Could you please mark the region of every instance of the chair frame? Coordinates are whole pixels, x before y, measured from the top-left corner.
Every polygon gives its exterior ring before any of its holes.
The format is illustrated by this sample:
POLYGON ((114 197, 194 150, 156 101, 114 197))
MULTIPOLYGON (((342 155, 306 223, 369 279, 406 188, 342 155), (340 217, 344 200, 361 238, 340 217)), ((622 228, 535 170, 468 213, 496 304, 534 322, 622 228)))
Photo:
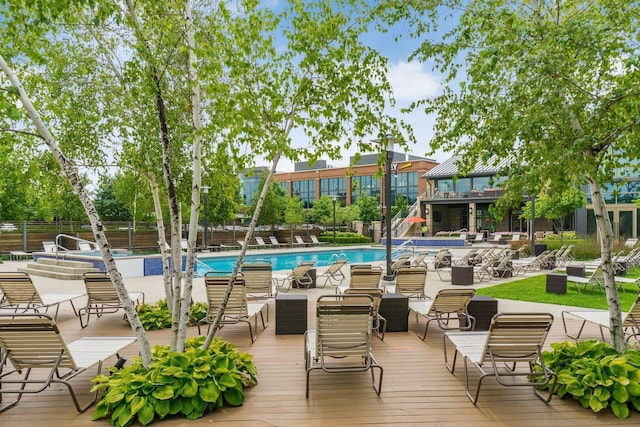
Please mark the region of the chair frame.
POLYGON ((453 375, 458 354, 463 356, 465 391, 472 403, 476 405, 483 380, 492 375, 502 386, 519 386, 532 387, 535 395, 547 404, 552 398, 557 380, 556 374, 547 368, 542 357, 542 348, 553 322, 553 316, 548 313, 502 313, 494 316, 488 331, 456 332, 446 332, 443 337, 443 343, 445 366, 453 375), (474 394, 471 390, 469 376, 469 364, 473 365, 480 373, 474 394), (455 348, 451 364, 448 357, 447 342, 451 343, 455 348), (516 363, 526 363, 529 369, 522 371, 516 371, 516 363), (544 396, 537 387, 550 385, 548 395, 544 396), (520 382, 504 381, 508 377, 518 377, 526 379, 520 382), (498 367, 501 362, 505 367, 498 367))
MULTIPOLYGON (((575 311, 565 310, 561 313, 565 334, 569 337, 576 340, 580 338, 586 324, 590 323, 598 326, 602 341, 605 341, 604 329, 610 330, 609 310, 575 311), (569 332, 566 324, 567 316, 577 319, 581 322, 578 332, 574 334, 569 332)), ((640 295, 626 313, 622 312, 622 323, 627 342, 634 337, 640 337, 640 295)))
POLYGON ((309 397, 310 372, 319 369, 328 373, 357 372, 370 370, 372 385, 376 393, 380 395, 383 376, 383 368, 375 359, 371 350, 371 337, 374 313, 373 298, 369 295, 325 295, 318 298, 316 309, 316 330, 306 330, 304 351, 306 375, 306 397, 309 397), (379 378, 376 387, 375 369, 379 369, 379 378), (331 363, 329 359, 341 361, 341 363, 331 363), (354 363, 345 363, 352 359, 354 363))
POLYGON ((135 337, 84 337, 68 344, 64 341, 54 320, 46 314, 32 313, 0 314, 0 345, 3 349, 0 359, 0 403, 4 394, 17 394, 16 399, 3 405, 0 410, 2 412, 18 404, 24 394, 38 394, 53 384, 63 384, 67 389, 78 412, 84 412, 97 401, 98 391, 96 390, 91 401, 81 404, 70 380, 92 367, 97 366, 96 376, 100 374, 103 362, 113 356, 120 358, 119 351, 136 341, 135 337), (49 369, 48 375, 43 378, 29 378, 33 369, 40 370, 49 369), (13 369, 8 369, 8 361, 13 365, 13 369), (19 385, 19 388, 6 387, 10 385, 19 385))
POLYGON ((441 289, 436 295, 433 300, 427 301, 409 301, 409 316, 413 311, 415 315, 416 331, 416 335, 424 341, 427 335, 429 325, 432 321, 436 321, 439 327, 444 330, 461 330, 474 331, 476 319, 468 313, 468 305, 475 294, 475 289, 441 289), (420 333, 419 317, 423 317, 427 320, 425 326, 424 333, 420 333), (453 320, 458 320, 458 327, 453 327, 448 324, 453 320))
POLYGON ((342 268, 348 263, 348 259, 337 259, 321 274, 316 277, 316 287, 320 287, 325 288, 327 284, 336 288, 337 289, 341 286, 347 276, 342 272, 342 268), (319 286, 321 279, 325 279, 321 287, 319 286))
MULTIPOLYGON (((81 328, 86 328, 88 326, 91 314, 95 314, 99 318, 104 314, 115 313, 124 307, 115 287, 108 274, 97 272, 88 272, 83 275, 87 298, 87 302, 85 306, 78 309, 78 315, 80 322, 81 328), (86 313, 86 322, 83 320, 86 313)), ((128 291, 129 298, 138 305, 145 302, 145 298, 144 292, 138 291, 128 291)))
MULTIPOLYGON (((247 297, 244 277, 240 272, 236 277, 224 311, 218 325, 219 329, 227 325, 233 325, 241 323, 247 323, 252 344, 257 339, 258 323, 258 316, 259 314, 264 331, 269 323, 269 306, 265 300, 253 302, 249 302, 247 297), (263 310, 266 306, 267 320, 265 321, 263 310), (254 322, 254 328, 251 324, 252 318, 254 322)), ((214 321, 220 306, 225 296, 230 279, 230 275, 222 275, 209 272, 204 276, 208 307, 207 315, 198 322, 198 334, 201 335, 201 325, 207 323, 209 329, 214 321)))
POLYGON ((409 267, 403 267, 398 269, 396 273, 396 278, 394 292, 403 294, 411 298, 415 298, 422 299, 429 298, 426 294, 425 290, 427 275, 427 267, 421 266, 413 266, 409 267))
POLYGON ((373 304, 374 308, 373 313, 373 324, 372 329, 376 331, 377 335, 380 340, 384 340, 387 324, 387 320, 379 314, 379 310, 384 291, 379 288, 350 288, 345 290, 344 295, 370 295, 373 299, 373 304))
POLYGON ((287 292, 290 290, 294 283, 299 287, 302 287, 308 289, 314 281, 309 274, 309 270, 314 267, 315 261, 302 261, 285 277, 279 278, 278 277, 274 278, 278 291, 287 292))

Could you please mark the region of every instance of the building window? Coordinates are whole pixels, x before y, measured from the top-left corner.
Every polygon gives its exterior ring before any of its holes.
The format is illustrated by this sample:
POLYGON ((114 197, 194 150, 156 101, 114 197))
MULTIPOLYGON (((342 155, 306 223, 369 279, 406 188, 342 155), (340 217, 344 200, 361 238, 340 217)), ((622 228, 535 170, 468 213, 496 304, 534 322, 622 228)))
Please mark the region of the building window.
POLYGON ((311 208, 316 198, 315 189, 315 180, 303 180, 299 181, 291 181, 292 191, 292 195, 297 196, 299 200, 303 203, 303 208, 311 208))
POLYGON ((471 188, 471 179, 469 178, 461 178, 456 181, 455 186, 456 184, 456 192, 458 197, 469 197, 469 195, 471 188))
POLYGON ((375 197, 380 201, 380 178, 373 175, 368 175, 366 176, 355 176, 351 178, 352 184, 351 199, 351 203, 355 203, 363 194, 368 196, 375 197))
POLYGON ((320 180, 320 196, 326 195, 330 197, 335 196, 344 203, 346 199, 346 177, 341 177, 337 178, 328 178, 320 180))
POLYGON ((392 177, 392 203, 395 204, 396 197, 400 195, 404 196, 409 205, 413 204, 416 200, 418 196, 418 172, 405 172, 403 173, 399 173, 392 177))

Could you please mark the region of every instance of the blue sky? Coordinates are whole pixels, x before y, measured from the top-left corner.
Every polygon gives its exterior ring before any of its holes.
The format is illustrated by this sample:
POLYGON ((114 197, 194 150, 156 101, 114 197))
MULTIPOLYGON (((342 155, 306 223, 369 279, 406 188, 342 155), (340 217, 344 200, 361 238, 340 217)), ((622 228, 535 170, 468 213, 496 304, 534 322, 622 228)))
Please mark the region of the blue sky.
MULTIPOLYGON (((409 114, 401 114, 401 109, 407 107, 414 101, 435 96, 440 92, 441 77, 433 71, 431 65, 421 63, 415 60, 409 62, 408 59, 411 54, 419 45, 419 41, 409 37, 410 29, 407 24, 398 24, 390 32, 383 34, 372 32, 364 38, 367 44, 376 48, 381 54, 389 59, 388 77, 393 88, 396 104, 394 108, 387 111, 389 115, 402 118, 412 126, 417 143, 409 146, 408 153, 424 157, 428 149, 428 142, 432 135, 432 130, 435 119, 419 111, 409 114), (403 35, 396 43, 394 35, 403 35)), ((347 166, 351 155, 355 154, 355 149, 344 150, 343 160, 327 160, 329 164, 335 167, 347 166)), ((293 171, 293 163, 283 158, 278 165, 278 171, 293 171)), ((441 162, 450 157, 447 153, 437 152, 429 157, 441 162)), ((268 5, 276 9, 283 6, 284 1, 269 0, 268 5)), ((372 140, 376 135, 371 135, 372 140)))

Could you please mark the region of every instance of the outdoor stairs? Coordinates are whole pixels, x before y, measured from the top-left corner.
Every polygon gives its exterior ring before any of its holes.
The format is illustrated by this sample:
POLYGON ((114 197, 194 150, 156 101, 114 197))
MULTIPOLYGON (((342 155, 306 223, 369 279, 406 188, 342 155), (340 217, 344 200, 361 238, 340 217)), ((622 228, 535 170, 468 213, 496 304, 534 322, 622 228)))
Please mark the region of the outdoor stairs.
POLYGON ((38 258, 36 262, 29 262, 25 268, 18 268, 18 271, 24 272, 30 275, 66 280, 83 280, 83 274, 86 272, 94 272, 101 271, 90 262, 64 260, 57 260, 49 258, 38 258))

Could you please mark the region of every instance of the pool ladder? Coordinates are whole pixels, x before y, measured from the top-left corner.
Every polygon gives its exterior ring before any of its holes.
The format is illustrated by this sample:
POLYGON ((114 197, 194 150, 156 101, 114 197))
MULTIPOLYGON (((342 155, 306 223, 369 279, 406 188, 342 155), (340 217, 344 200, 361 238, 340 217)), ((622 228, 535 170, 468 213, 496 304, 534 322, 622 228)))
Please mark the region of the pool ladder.
POLYGON ((342 251, 339 252, 341 253, 336 253, 332 254, 329 260, 329 263, 332 263, 339 260, 343 258, 348 260, 348 258, 346 254, 342 251))

